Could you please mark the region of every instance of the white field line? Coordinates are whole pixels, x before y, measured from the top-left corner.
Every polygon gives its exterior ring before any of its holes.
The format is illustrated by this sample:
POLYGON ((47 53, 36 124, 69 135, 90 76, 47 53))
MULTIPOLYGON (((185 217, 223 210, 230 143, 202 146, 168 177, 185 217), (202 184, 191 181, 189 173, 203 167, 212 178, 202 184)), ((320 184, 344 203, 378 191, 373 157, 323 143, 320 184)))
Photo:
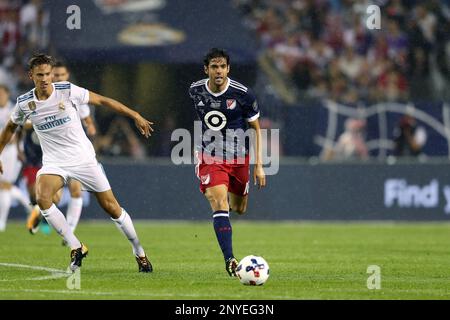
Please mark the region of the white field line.
MULTIPOLYGON (((73 294, 83 295, 104 296, 120 296, 149 297, 186 298, 199 298, 201 297, 223 299, 224 295, 198 294, 184 294, 176 293, 178 294, 166 293, 140 293, 125 291, 107 292, 83 290, 61 290, 39 289, 4 289, 0 288, 0 292, 16 292, 39 293, 50 293, 73 294)), ((15 268, 30 269, 35 270, 46 271, 53 274, 52 275, 29 278, 17 279, 0 279, 0 282, 23 281, 38 281, 62 278, 70 276, 73 273, 68 273, 67 271, 39 266, 26 265, 22 264, 4 263, 0 263, 0 266, 15 268)), ((272 296, 271 299, 296 299, 296 297, 290 296, 272 296)), ((230 299, 244 298, 248 295, 237 295, 233 294, 230 299)))
POLYGON ((57 269, 38 266, 26 265, 22 264, 4 263, 0 263, 0 266, 15 268, 29 269, 49 272, 52 275, 28 278, 16 279, 0 279, 0 282, 21 281, 38 281, 56 279, 68 277, 72 274, 64 270, 61 270, 57 269))
MULTIPOLYGON (((156 293, 140 293, 125 291, 107 292, 82 290, 61 290, 39 289, 0 289, 0 292, 15 292, 38 293, 51 293, 87 295, 98 296, 123 296, 146 297, 160 298, 162 297, 178 299, 179 298, 199 298, 201 297, 211 299, 225 299, 228 297, 221 295, 201 294, 188 294, 156 293)), ((298 299, 298 297, 290 296, 271 296, 270 299, 279 300, 293 300, 298 299)), ((231 296, 230 294, 229 298, 235 300, 239 298, 248 298, 247 294, 238 295, 234 294, 231 296)))

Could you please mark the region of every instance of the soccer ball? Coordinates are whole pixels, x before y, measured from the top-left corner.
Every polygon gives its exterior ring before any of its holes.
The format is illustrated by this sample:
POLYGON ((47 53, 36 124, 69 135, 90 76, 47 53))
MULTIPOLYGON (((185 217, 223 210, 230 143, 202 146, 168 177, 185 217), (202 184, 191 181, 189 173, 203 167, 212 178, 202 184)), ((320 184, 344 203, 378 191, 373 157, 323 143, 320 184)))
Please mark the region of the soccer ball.
POLYGON ((237 266, 236 273, 241 283, 245 285, 251 285, 255 286, 258 285, 262 285, 266 282, 269 277, 269 266, 265 259, 259 256, 250 255, 243 258, 237 266))

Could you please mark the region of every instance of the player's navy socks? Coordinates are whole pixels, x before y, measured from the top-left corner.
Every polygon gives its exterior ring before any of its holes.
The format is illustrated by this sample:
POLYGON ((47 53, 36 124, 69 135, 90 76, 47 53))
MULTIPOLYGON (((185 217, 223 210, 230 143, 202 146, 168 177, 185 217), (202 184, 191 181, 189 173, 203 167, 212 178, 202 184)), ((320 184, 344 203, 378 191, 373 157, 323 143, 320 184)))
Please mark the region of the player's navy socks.
POLYGON ((224 256, 225 260, 229 259, 229 258, 233 257, 232 242, 232 228, 229 219, 229 211, 222 211, 220 210, 213 213, 213 223, 216 236, 224 256))

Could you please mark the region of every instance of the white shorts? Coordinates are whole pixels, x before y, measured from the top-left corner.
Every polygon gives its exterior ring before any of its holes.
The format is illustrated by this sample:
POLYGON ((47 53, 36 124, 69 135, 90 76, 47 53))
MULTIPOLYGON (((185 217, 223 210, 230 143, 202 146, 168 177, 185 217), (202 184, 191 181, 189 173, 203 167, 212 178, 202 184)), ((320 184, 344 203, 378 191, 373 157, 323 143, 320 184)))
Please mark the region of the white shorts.
POLYGON ((18 152, 16 144, 9 144, 5 146, 5 147, 0 157, 0 161, 2 162, 3 170, 3 174, 0 174, 0 181, 5 181, 14 184, 19 176, 22 166, 22 162, 18 158, 18 152))
POLYGON ((105 173, 102 165, 98 163, 99 164, 86 166, 66 167, 47 166, 45 165, 38 171, 37 176, 44 175, 57 175, 62 177, 66 185, 70 179, 74 179, 78 181, 82 184, 82 189, 87 191, 94 192, 103 192, 111 189, 110 185, 105 173))

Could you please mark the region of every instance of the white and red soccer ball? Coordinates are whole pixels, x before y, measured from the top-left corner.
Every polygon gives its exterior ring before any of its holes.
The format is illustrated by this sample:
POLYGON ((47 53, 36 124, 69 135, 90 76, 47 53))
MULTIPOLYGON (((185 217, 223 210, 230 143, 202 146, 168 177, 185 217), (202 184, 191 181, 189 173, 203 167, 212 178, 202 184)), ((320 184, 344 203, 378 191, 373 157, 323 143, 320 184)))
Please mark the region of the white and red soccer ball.
POLYGON ((241 283, 245 285, 254 285, 252 286, 262 285, 266 282, 269 277, 269 266, 265 259, 259 256, 250 255, 245 257, 240 261, 236 270, 236 273, 241 283))

